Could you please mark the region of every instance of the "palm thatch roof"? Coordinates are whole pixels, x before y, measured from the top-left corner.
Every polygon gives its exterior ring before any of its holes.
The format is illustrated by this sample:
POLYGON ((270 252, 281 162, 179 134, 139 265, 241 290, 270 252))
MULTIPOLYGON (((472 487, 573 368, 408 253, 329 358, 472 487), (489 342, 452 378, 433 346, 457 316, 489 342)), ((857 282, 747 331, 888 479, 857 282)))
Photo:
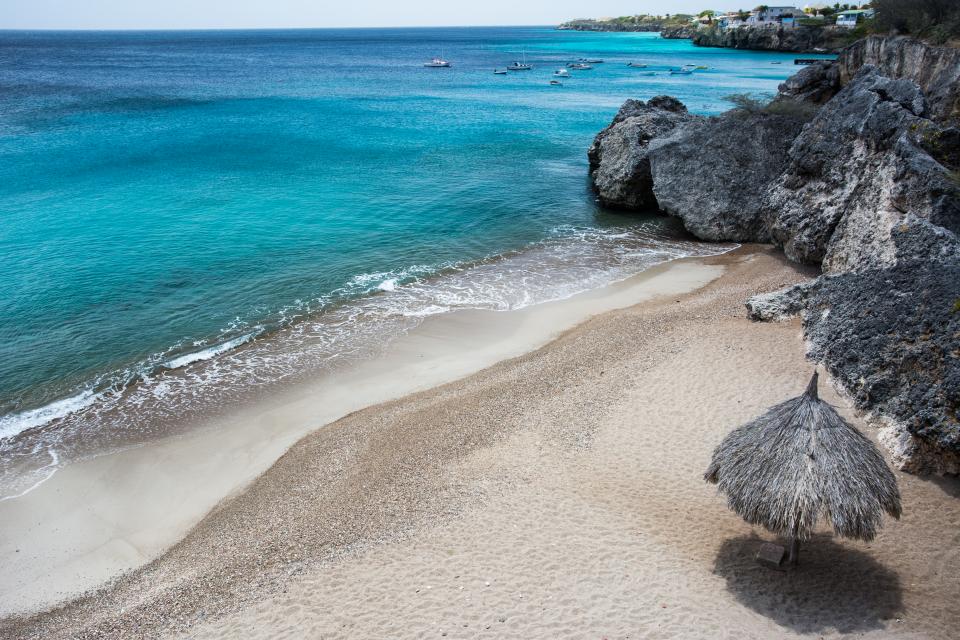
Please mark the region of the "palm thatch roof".
POLYGON ((884 511, 895 518, 901 515, 900 497, 895 477, 872 442, 847 422, 827 403, 818 398, 815 372, 806 391, 803 395, 777 405, 761 416, 731 432, 715 450, 705 477, 727 495, 729 507, 751 524, 761 525, 777 535, 798 540, 808 540, 821 517, 828 519, 837 535, 868 541, 875 537, 884 511))

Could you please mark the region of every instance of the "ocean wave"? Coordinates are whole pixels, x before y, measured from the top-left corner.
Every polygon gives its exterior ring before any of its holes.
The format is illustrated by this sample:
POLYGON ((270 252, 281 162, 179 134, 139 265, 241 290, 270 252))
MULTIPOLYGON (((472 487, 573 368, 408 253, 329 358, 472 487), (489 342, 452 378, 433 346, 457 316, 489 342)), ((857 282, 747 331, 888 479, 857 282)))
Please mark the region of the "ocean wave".
POLYGON ((52 402, 44 406, 23 412, 10 414, 0 417, 0 440, 10 438, 26 430, 47 424, 91 405, 97 401, 100 395, 91 390, 83 390, 75 395, 52 402))
MULTIPOLYGON (((277 313, 273 325, 250 325, 238 320, 220 332, 219 339, 183 341, 194 348, 185 353, 182 343, 119 372, 105 376, 79 393, 36 409, 0 418, 0 482, 2 486, 5 460, 35 458, 34 472, 47 467, 45 453, 56 450, 67 460, 149 440, 185 427, 193 418, 210 416, 248 397, 286 382, 305 379, 383 352, 392 341, 418 325, 425 318, 462 309, 505 311, 562 299, 630 277, 660 263, 681 257, 716 255, 736 246, 702 243, 662 233, 657 224, 627 227, 599 228, 558 226, 544 239, 519 250, 468 263, 417 264, 394 270, 358 274, 322 299, 295 301, 277 313)), ((0 495, 9 493, 0 486, 0 495)))
POLYGON ((194 363, 209 360, 219 355, 236 348, 256 338, 257 332, 253 332, 216 345, 211 346, 200 351, 185 354, 167 361, 162 365, 166 369, 178 369, 194 363))

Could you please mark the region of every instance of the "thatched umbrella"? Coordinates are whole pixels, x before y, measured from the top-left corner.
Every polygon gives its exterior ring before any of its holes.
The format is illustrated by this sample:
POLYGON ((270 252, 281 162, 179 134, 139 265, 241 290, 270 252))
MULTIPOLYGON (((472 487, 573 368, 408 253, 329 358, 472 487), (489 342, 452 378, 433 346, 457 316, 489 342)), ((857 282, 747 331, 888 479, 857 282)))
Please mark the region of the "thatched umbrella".
POLYGON ((809 539, 821 515, 830 521, 835 532, 841 536, 869 541, 875 537, 884 511, 898 519, 901 513, 900 497, 895 477, 872 442, 844 420, 830 405, 819 399, 817 391, 818 376, 815 372, 804 394, 775 406, 761 416, 731 432, 715 450, 705 477, 727 495, 729 507, 751 524, 762 525, 774 534, 791 539, 789 562, 796 564, 800 541, 809 539))

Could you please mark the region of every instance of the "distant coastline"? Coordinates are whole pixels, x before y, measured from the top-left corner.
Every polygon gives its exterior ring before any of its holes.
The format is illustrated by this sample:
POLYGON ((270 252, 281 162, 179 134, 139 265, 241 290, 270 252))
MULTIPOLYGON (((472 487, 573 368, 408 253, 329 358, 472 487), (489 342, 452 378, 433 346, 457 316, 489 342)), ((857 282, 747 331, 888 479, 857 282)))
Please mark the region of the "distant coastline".
POLYGON ((557 25, 558 30, 597 32, 658 32, 666 39, 690 39, 695 46, 806 53, 835 53, 853 42, 860 34, 856 31, 828 24, 801 24, 790 22, 769 21, 728 26, 718 21, 700 22, 693 15, 677 14, 669 17, 641 15, 616 18, 576 19, 557 25))

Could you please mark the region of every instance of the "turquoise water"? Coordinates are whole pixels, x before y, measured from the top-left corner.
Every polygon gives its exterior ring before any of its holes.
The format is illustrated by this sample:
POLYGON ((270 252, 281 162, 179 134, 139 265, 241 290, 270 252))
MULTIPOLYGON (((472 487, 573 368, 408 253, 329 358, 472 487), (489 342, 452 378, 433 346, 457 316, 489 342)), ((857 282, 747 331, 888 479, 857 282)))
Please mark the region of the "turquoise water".
POLYGON ((60 461, 94 442, 132 443, 235 401, 250 389, 315 374, 351 357, 367 357, 425 316, 465 308, 509 309, 563 296, 628 276, 662 260, 717 250, 687 239, 667 220, 600 211, 589 190, 584 150, 625 98, 673 94, 701 114, 724 111, 723 96, 735 92, 770 93, 793 70, 792 55, 695 48, 686 40, 662 40, 655 34, 583 34, 536 27, 229 32, 69 33, 0 32, 0 429, 0 465, 31 456, 60 461), (556 87, 547 84, 554 69, 583 55, 607 60, 556 87), (504 76, 490 73, 524 54, 535 70, 504 76), (689 76, 669 76, 666 69, 688 63, 710 67, 689 76), (441 53, 454 64, 451 69, 426 69, 422 62, 441 53), (632 59, 650 64, 644 71, 625 66, 632 59))

